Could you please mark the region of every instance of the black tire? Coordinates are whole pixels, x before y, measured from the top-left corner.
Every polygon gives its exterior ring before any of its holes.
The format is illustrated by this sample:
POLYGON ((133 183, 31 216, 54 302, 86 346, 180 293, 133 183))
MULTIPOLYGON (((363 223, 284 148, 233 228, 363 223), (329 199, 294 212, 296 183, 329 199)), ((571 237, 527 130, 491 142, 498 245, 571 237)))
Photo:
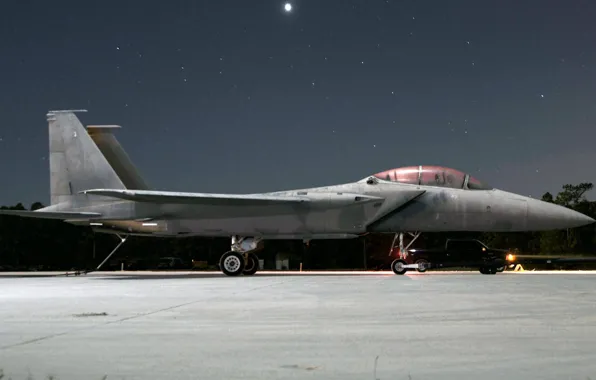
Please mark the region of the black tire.
POLYGON ((243 271, 245 266, 245 261, 243 255, 237 252, 229 251, 221 256, 219 265, 221 270, 225 275, 230 276, 236 276, 241 275, 243 271))
POLYGON ((257 255, 253 253, 249 253, 247 256, 246 264, 243 271, 243 275, 254 275, 259 269, 259 261, 257 255))
POLYGON ((497 268, 491 267, 481 267, 479 270, 481 274, 489 275, 493 275, 497 273, 497 268))
POLYGON ((394 273, 398 275, 402 275, 406 273, 407 272, 407 268, 404 268, 403 265, 407 265, 407 264, 404 260, 398 259, 397 259, 392 262, 391 267, 394 273))
POLYGON ((421 273, 425 273, 429 266, 429 262, 427 260, 423 259, 420 259, 415 262, 419 266, 416 270, 421 273))

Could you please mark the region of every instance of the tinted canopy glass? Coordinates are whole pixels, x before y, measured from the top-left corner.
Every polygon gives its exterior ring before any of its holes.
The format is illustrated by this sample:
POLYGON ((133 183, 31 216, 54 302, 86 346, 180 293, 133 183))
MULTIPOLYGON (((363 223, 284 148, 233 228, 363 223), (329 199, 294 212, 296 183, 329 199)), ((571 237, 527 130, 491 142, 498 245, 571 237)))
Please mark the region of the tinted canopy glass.
POLYGON ((458 171, 454 169, 435 166, 421 166, 420 177, 420 184, 422 185, 455 188, 463 188, 465 177, 465 173, 458 171))
POLYGON ((485 183, 456 169, 437 166, 411 166, 387 170, 374 175, 376 178, 387 181, 419 185, 444 187, 474 190, 489 190, 493 188, 485 183))
POLYGON ((388 181, 412 184, 419 184, 419 166, 414 166, 410 167, 406 167, 388 170, 380 173, 374 174, 377 178, 388 181))

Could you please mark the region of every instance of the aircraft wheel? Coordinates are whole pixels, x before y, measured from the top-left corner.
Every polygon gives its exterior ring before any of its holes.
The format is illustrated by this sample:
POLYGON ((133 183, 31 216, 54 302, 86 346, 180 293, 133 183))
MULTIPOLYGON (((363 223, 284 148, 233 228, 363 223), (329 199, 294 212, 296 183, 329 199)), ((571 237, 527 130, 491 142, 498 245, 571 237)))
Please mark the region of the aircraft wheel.
POLYGON ((237 252, 229 251, 222 255, 220 259, 220 268, 223 273, 228 276, 235 276, 239 275, 243 272, 245 265, 245 261, 243 255, 237 252))
POLYGON ((429 262, 427 260, 423 259, 420 259, 415 262, 418 266, 417 270, 418 272, 423 273, 427 270, 429 266, 429 262))
POLYGON ((397 259, 392 262, 391 267, 394 273, 398 275, 402 275, 406 273, 408 269, 403 266, 407 264, 404 260, 398 259, 397 259))
POLYGON ((244 276, 245 275, 253 275, 258 271, 259 267, 259 261, 257 255, 253 253, 249 253, 248 255, 247 253, 246 264, 243 271, 244 276))

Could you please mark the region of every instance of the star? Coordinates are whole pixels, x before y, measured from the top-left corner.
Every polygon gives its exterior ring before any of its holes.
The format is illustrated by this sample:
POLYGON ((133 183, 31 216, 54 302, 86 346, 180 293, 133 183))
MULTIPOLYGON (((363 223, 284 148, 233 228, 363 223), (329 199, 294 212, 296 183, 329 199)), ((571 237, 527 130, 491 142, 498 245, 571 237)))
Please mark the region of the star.
POLYGON ((288 13, 292 11, 292 4, 290 3, 285 3, 284 7, 284 11, 285 9, 286 13, 288 13))

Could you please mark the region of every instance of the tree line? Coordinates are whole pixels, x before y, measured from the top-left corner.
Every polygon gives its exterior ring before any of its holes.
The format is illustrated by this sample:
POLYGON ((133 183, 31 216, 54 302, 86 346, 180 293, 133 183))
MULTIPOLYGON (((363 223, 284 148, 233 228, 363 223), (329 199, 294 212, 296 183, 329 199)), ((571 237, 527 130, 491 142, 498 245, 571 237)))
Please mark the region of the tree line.
MULTIPOLYGON (((0 216, 0 270, 67 270, 92 268, 102 261, 120 240, 112 235, 94 233, 91 228, 72 225, 61 221, 4 216, 0 216)), ((273 269, 280 266, 276 262, 285 260, 285 266, 295 270, 301 263, 305 269, 388 269, 392 258, 389 254, 394 236, 383 234, 370 234, 357 239, 341 240, 316 240, 305 244, 301 240, 283 241, 267 241, 263 250, 258 253, 266 268, 273 269)), ((412 247, 423 248, 442 246, 447 238, 473 238, 481 240, 490 247, 515 250, 523 254, 578 255, 596 255, 596 229, 594 224, 573 229, 539 232, 493 233, 424 233, 412 247)), ((226 238, 187 237, 180 238, 130 237, 107 266, 112 268, 121 266, 123 262, 131 269, 154 269, 161 258, 168 257, 180 258, 186 268, 190 268, 193 261, 203 263, 205 268, 215 268, 221 254, 229 250, 230 240, 226 238)), ((541 200, 564 206, 596 218, 596 203, 586 199, 585 194, 593 188, 593 183, 581 183, 576 185, 566 184, 558 194, 545 193, 541 200)), ((2 209, 25 210, 25 206, 19 203, 12 206, 3 206, 2 209)), ((39 202, 35 202, 28 209, 35 210, 45 206, 39 202)))

